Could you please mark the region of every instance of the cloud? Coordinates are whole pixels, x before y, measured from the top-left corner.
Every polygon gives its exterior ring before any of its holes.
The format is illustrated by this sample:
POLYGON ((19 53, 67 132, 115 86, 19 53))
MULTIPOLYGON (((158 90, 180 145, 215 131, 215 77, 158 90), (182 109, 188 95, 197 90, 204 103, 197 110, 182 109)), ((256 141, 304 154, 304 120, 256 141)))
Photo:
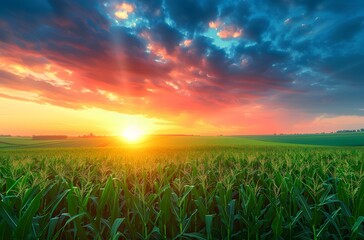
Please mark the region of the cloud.
POLYGON ((216 29, 220 27, 221 23, 218 21, 213 21, 209 22, 209 27, 212 28, 216 29))
POLYGON ((345 55, 337 55, 324 58, 318 63, 319 70, 324 73, 328 77, 336 80, 337 84, 342 85, 346 85, 355 86, 359 87, 364 86, 364 78, 363 80, 364 72, 364 54, 349 54, 345 55))
POLYGON ((165 1, 168 14, 172 20, 176 23, 177 26, 193 32, 196 30, 200 30, 205 28, 209 22, 215 19, 218 13, 218 7, 217 9, 218 0, 202 0, 198 1, 190 0, 181 1, 167 0, 165 1))
POLYGON ((116 6, 115 16, 120 19, 128 19, 130 13, 134 12, 134 6, 131 4, 124 2, 123 3, 116 6))
POLYGON ((344 41, 349 41, 351 40, 357 35, 361 32, 364 26, 364 16, 359 16, 361 17, 356 17, 341 23, 334 27, 329 34, 328 39, 330 41, 333 43, 338 43, 344 41))
POLYGON ((262 39, 262 35, 268 30, 270 23, 268 19, 267 18, 259 17, 255 17, 251 19, 250 20, 245 29, 246 36, 256 41, 260 41, 262 39))
POLYGON ((176 47, 178 46, 182 39, 182 35, 179 31, 165 23, 158 23, 153 27, 152 31, 153 39, 159 43, 164 46, 169 53, 173 52, 176 47))
POLYGON ((320 128, 321 132, 335 132, 338 130, 342 130, 347 129, 351 130, 355 129, 359 129, 363 128, 364 118, 364 116, 347 115, 339 116, 331 116, 324 115, 316 117, 315 118, 309 121, 303 123, 295 124, 294 129, 298 132, 300 132, 300 129, 304 129, 308 132, 312 132, 313 133, 318 132, 318 128, 319 130, 320 128))
POLYGON ((243 30, 238 28, 234 26, 226 26, 217 32, 217 36, 218 36, 223 39, 236 38, 238 38, 242 36, 243 34, 243 30))
MULTIPOLYGON (((280 119, 278 115, 258 111, 254 106, 262 105, 261 109, 268 111, 283 108, 295 113, 301 111, 307 120, 323 114, 338 115, 363 115, 361 90, 364 84, 363 60, 364 54, 362 46, 364 41, 362 2, 354 0, 352 4, 328 0, 312 1, 291 0, 289 4, 284 0, 256 1, 226 1, 188 0, 184 1, 136 0, 116 3, 111 1, 81 0, 72 1, 44 0, 36 1, 4 0, 0 12, 0 88, 34 94, 31 100, 44 104, 52 104, 72 108, 98 107, 123 113, 143 113, 153 116, 161 115, 168 118, 185 114, 191 119, 209 124, 224 126, 224 120, 230 127, 239 123, 232 120, 243 115, 246 122, 253 123, 244 113, 280 119), (231 120, 217 116, 207 117, 217 110, 222 114, 232 114, 231 120)), ((27 99, 4 92, 0 97, 27 99)), ((277 129, 282 126, 276 122, 277 129)))

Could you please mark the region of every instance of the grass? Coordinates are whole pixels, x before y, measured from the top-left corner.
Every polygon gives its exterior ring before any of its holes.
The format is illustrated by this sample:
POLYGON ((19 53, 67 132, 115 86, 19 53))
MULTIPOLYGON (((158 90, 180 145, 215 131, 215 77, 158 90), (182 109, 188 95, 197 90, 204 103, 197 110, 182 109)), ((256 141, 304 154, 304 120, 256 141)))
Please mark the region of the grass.
POLYGON ((364 147, 315 147, 311 146, 268 143, 251 139, 241 139, 225 137, 160 137, 128 148, 116 139, 101 140, 85 139, 70 139, 59 142, 56 146, 48 142, 43 144, 49 148, 24 146, 24 142, 17 148, 3 148, 0 153, 0 239, 284 239, 364 239, 364 147), (100 147, 83 147, 92 142, 100 147))

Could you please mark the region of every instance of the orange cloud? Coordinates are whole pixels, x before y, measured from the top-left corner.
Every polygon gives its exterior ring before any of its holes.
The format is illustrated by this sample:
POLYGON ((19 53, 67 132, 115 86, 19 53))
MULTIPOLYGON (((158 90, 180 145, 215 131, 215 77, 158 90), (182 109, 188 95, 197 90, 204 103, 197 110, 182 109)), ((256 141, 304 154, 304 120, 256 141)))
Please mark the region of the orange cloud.
POLYGON ((120 19, 128 19, 129 14, 133 12, 134 12, 134 6, 132 4, 126 3, 125 2, 116 6, 117 10, 115 13, 115 16, 120 19))
POLYGON ((189 47, 191 45, 192 41, 193 40, 188 39, 183 42, 183 43, 185 47, 189 47))
POLYGON ((212 21, 210 22, 209 23, 209 27, 211 28, 215 28, 216 29, 222 24, 218 21, 212 21))
POLYGON ((128 19, 128 13, 124 11, 117 11, 116 13, 115 11, 115 16, 120 19, 128 19))
POLYGON ((223 27, 216 35, 223 39, 236 38, 241 37, 243 33, 243 30, 238 28, 234 26, 225 26, 227 27, 223 27))

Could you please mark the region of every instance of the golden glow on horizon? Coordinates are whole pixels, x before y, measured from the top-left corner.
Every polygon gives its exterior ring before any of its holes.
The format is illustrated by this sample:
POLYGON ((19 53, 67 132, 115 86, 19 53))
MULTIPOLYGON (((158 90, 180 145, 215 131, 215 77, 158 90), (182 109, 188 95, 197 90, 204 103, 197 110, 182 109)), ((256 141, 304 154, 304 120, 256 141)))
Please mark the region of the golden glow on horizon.
MULTIPOLYGON (((46 104, 39 104, 29 101, 18 101, 1 97, 1 88, 0 91, 0 134, 23 135, 31 136, 32 135, 49 135, 58 134, 72 136, 77 136, 92 133, 95 135, 114 135, 123 133, 119 126, 127 126, 132 123, 138 126, 143 126, 142 130, 148 133, 168 132, 170 125, 164 125, 170 123, 162 119, 152 118, 142 115, 135 115, 123 114, 98 108, 72 109, 46 104)), ((11 92, 8 94, 16 97, 21 96, 19 91, 16 95, 11 92)), ((32 98, 32 95, 29 96, 25 95, 26 98, 32 98)))
MULTIPOLYGON (((37 104, 39 100, 36 93, 11 90, 4 88, 0 88, 0 134, 10 134, 14 136, 49 135, 58 135, 78 136, 92 133, 98 136, 108 135, 112 136, 119 135, 123 139, 123 128, 132 125, 140 129, 141 142, 148 134, 183 134, 204 135, 265 134, 270 134, 282 132, 293 133, 317 132, 321 131, 329 132, 341 129, 362 128, 364 121, 364 116, 340 116, 332 117, 324 115, 312 120, 303 120, 295 123, 291 128, 287 128, 287 124, 293 124, 289 120, 289 115, 284 110, 269 112, 264 106, 258 105, 241 108, 234 108, 219 112, 215 117, 213 122, 202 119, 191 119, 191 115, 184 113, 165 119, 162 115, 158 118, 153 118, 147 115, 137 115, 123 114, 98 108, 73 109, 47 104, 37 104), (238 123, 232 122, 231 118, 237 119, 238 123), (278 123, 271 119, 281 119, 278 123), (18 98, 24 99, 24 101, 15 100, 18 98), (224 122, 230 125, 220 125, 224 122)), ((135 139, 134 133, 131 133, 128 138, 135 139)))
POLYGON ((145 131, 139 127, 135 125, 131 125, 127 126, 123 129, 122 136, 127 142, 131 143, 135 143, 141 141, 145 135, 145 131))

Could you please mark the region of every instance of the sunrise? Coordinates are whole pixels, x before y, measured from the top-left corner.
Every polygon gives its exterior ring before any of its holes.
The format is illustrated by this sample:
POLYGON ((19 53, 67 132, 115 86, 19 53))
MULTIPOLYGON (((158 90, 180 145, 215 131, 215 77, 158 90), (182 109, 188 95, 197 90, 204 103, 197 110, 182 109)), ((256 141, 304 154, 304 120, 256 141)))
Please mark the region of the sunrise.
POLYGON ((0 5, 0 231, 1 239, 344 239, 360 239, 364 238, 364 84, 364 2, 360 0, 345 1, 339 0, 121 0, 1 0, 0 5))

